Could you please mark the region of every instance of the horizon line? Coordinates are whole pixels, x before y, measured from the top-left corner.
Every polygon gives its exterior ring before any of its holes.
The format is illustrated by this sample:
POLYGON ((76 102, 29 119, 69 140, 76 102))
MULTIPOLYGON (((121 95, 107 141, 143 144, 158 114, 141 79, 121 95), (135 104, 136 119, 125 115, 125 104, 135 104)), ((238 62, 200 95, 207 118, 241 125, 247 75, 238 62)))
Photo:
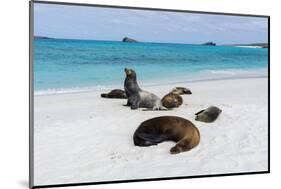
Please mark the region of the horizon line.
MULTIPOLYGON (((217 47, 218 46, 231 46, 246 45, 263 44, 268 44, 268 42, 259 42, 241 43, 232 43, 218 44, 214 41, 208 41, 200 43, 186 43, 168 42, 161 42, 143 41, 139 41, 135 42, 131 42, 134 43, 153 43, 158 44, 156 43, 165 44, 174 44, 191 45, 203 45, 206 43, 215 43, 217 47)), ((122 42, 122 38, 121 40, 115 40, 97 39, 90 39, 72 38, 67 38, 53 37, 42 35, 35 35, 32 37, 39 39, 50 39, 67 40, 73 40, 90 41, 101 41, 122 42)), ((133 39, 135 38, 127 37, 133 39)), ((131 43, 129 42, 124 42, 127 43, 131 43)), ((123 37, 124 38, 128 36, 123 37)), ((207 44, 206 46, 208 46, 207 44)))

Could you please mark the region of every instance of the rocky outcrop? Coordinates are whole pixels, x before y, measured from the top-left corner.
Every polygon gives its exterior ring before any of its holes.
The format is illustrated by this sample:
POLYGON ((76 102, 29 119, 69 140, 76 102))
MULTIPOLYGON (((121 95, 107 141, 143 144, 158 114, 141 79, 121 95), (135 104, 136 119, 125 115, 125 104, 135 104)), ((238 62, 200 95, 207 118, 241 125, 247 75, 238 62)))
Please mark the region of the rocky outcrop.
POLYGON ((125 42, 139 42, 136 40, 128 37, 124 37, 122 41, 125 42))
POLYGON ((51 39, 53 38, 42 36, 34 36, 34 39, 51 39))
POLYGON ((210 42, 205 42, 207 43, 203 43, 203 45, 212 46, 216 46, 216 43, 210 42))

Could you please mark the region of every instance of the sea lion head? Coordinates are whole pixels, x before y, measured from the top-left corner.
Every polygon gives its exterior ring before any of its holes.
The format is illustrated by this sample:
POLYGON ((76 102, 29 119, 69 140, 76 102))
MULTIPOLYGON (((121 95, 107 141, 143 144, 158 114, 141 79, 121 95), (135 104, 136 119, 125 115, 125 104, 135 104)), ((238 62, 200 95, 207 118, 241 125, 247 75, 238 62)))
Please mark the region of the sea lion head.
POLYGON ((124 70, 126 74, 127 77, 136 77, 136 73, 133 69, 125 68, 124 70))
POLYGON ((211 106, 204 110, 201 110, 201 111, 195 114, 196 115, 195 119, 196 121, 211 122, 215 121, 220 114, 221 114, 222 110, 217 107, 213 106, 211 106))
POLYGON ((187 88, 183 87, 178 87, 174 88, 171 92, 171 93, 180 95, 191 94, 192 94, 191 90, 187 88))
POLYGON ((200 114, 196 115, 195 120, 198 121, 204 121, 208 122, 211 121, 210 117, 208 113, 209 112, 201 112, 203 113, 198 113, 200 114))
POLYGON ((192 92, 187 88, 183 88, 182 91, 183 89, 183 94, 192 94, 192 92))

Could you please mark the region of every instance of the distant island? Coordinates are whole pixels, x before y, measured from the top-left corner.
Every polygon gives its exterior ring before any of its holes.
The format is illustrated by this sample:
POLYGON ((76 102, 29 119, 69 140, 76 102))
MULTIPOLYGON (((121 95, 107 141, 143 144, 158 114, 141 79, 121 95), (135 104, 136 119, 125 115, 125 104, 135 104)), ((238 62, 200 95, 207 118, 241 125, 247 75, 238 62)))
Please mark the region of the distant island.
POLYGON ((225 45, 228 46, 234 46, 247 47, 247 46, 250 47, 257 47, 264 48, 268 48, 268 43, 253 43, 249 44, 237 44, 225 45))
POLYGON ((49 37, 43 36, 34 36, 34 39, 54 39, 49 37))
POLYGON ((124 37, 122 41, 123 42, 139 42, 136 40, 128 37, 124 37))
POLYGON ((268 48, 268 43, 253 43, 251 44, 241 44, 238 46, 251 46, 255 47, 268 48))
POLYGON ((212 46, 216 46, 216 43, 212 42, 207 42, 202 44, 203 45, 212 46))

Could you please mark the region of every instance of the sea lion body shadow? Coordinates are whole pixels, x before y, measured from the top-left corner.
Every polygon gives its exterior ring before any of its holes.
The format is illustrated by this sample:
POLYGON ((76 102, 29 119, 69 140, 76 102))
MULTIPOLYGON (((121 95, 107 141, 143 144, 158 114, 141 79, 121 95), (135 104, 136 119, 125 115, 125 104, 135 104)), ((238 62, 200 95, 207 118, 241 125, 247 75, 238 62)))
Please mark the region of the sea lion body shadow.
POLYGON ((208 122, 206 123, 214 122, 218 117, 221 113, 222 111, 221 109, 215 106, 211 106, 206 109, 200 111, 194 114, 196 115, 195 120, 197 121, 208 122))
POLYGON ((125 68, 126 77, 125 79, 124 86, 125 92, 128 98, 127 105, 125 106, 129 106, 132 108, 130 109, 147 108, 153 110, 161 110, 166 109, 162 106, 161 99, 154 94, 147 91, 142 90, 139 86, 137 82, 136 74, 134 70, 125 68))
POLYGON ((170 149, 170 154, 175 154, 191 150, 199 144, 200 140, 200 132, 192 122, 183 118, 174 116, 161 116, 163 117, 158 117, 147 120, 141 123, 135 132, 133 138, 135 146, 147 146, 156 145, 159 143, 166 141, 172 141, 177 142, 175 146, 170 149))

